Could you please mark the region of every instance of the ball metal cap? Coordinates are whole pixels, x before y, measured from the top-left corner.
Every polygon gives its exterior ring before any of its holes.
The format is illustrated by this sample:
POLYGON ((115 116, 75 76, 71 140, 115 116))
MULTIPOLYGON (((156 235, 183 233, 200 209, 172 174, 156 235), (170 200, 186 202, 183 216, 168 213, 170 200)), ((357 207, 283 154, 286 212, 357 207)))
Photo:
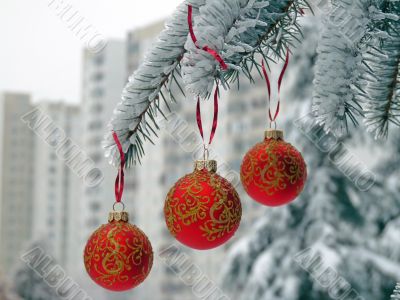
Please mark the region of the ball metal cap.
POLYGON ((195 163, 194 167, 195 171, 199 171, 206 170, 210 172, 215 173, 217 172, 217 161, 213 160, 196 160, 195 163))
POLYGON ((276 140, 285 138, 284 137, 284 132, 281 130, 269 129, 265 131, 265 138, 268 139, 274 139, 276 140))
POLYGON ((117 221, 128 222, 129 220, 129 214, 127 212, 123 211, 113 211, 109 213, 109 217, 108 219, 109 223, 114 222, 112 221, 117 221))

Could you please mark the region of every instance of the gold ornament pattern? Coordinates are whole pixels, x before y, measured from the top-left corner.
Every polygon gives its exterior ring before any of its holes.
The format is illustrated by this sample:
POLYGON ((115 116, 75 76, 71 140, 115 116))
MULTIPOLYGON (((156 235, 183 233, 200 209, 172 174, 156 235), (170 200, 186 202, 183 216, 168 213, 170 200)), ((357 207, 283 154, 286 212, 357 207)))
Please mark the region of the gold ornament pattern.
POLYGON ((213 241, 237 229, 241 219, 242 211, 239 195, 233 187, 227 180, 215 173, 204 170, 197 170, 192 173, 187 175, 182 178, 172 187, 167 196, 164 209, 165 216, 168 228, 172 235, 175 236, 182 231, 184 226, 188 226, 198 223, 204 237, 209 241, 213 241))
POLYGON ((306 172, 306 166, 301 154, 292 145, 281 140, 270 139, 255 145, 246 155, 241 168, 241 179, 245 187, 253 183, 270 196, 286 189, 288 185, 297 185, 297 191, 301 193, 302 185, 298 183, 304 180, 306 172))
POLYGON ((148 275, 152 267, 153 261, 153 253, 151 245, 145 234, 137 227, 126 222, 113 222, 102 226, 93 233, 85 249, 84 257, 84 261, 86 269, 90 275, 96 274, 94 280, 103 286, 110 287, 116 284, 129 282, 132 286, 136 286, 143 282, 148 275), (138 268, 140 272, 135 272, 134 268, 138 268))

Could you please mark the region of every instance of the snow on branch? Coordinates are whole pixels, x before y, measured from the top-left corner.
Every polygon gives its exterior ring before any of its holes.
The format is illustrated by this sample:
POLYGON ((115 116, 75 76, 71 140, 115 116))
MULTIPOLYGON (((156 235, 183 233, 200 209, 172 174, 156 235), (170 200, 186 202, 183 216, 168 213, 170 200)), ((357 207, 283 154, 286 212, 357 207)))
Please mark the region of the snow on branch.
POLYGON ((234 70, 246 71, 249 58, 254 64, 253 57, 256 52, 265 53, 269 51, 278 55, 296 39, 299 34, 299 29, 297 25, 297 17, 302 8, 308 6, 305 1, 282 0, 278 1, 268 1, 214 0, 208 0, 204 6, 200 8, 200 14, 195 20, 195 30, 198 34, 198 45, 206 45, 218 52, 231 69, 224 72, 214 57, 202 49, 198 49, 191 40, 187 41, 185 47, 187 51, 184 56, 182 69, 183 77, 187 90, 196 95, 207 97, 212 91, 215 77, 223 82, 230 78, 234 70))
POLYGON ((380 11, 376 8, 370 9, 374 14, 374 18, 379 20, 380 24, 375 27, 374 38, 370 44, 370 49, 364 56, 365 65, 362 79, 365 83, 366 87, 360 98, 364 104, 365 118, 364 122, 368 131, 373 132, 376 138, 387 137, 390 123, 400 126, 400 24, 399 20, 400 8, 400 2, 392 2, 380 11), (396 19, 394 12, 398 14, 396 19))
POLYGON ((392 295, 391 294, 391 299, 394 300, 399 300, 400 298, 400 286, 399 282, 396 286, 394 291, 392 295))
POLYGON ((184 3, 179 6, 169 21, 166 22, 165 28, 158 37, 158 40, 147 53, 144 61, 129 79, 129 81, 123 91, 122 96, 122 100, 117 106, 115 110, 109 126, 109 131, 105 137, 104 146, 106 150, 106 155, 110 160, 113 165, 119 165, 119 158, 118 151, 112 136, 112 131, 116 132, 121 143, 127 159, 127 167, 133 164, 144 154, 143 145, 143 140, 150 140, 150 135, 155 135, 158 128, 155 118, 157 111, 161 113, 159 97, 162 88, 166 86, 168 79, 177 67, 184 53, 184 46, 189 31, 186 19, 187 15, 187 4, 189 3, 195 8, 204 4, 204 0, 191 0, 184 3))
POLYGON ((354 85, 358 76, 362 59, 358 46, 364 36, 367 29, 367 23, 365 19, 367 12, 366 0, 358 0, 356 1, 338 1, 333 7, 328 17, 324 22, 324 28, 321 34, 320 41, 317 49, 318 57, 315 69, 315 75, 313 99, 313 111, 316 116, 316 120, 327 132, 331 131, 340 136, 347 132, 348 127, 347 118, 350 117, 355 123, 357 117, 362 114, 360 105, 356 102, 354 94, 354 85))
POLYGON ((332 10, 326 19, 318 48, 318 58, 315 70, 315 76, 313 100, 313 111, 319 124, 323 125, 327 132, 332 132, 340 136, 347 133, 349 118, 356 126, 362 118, 369 132, 373 132, 376 138, 387 137, 390 123, 400 126, 399 114, 400 108, 399 90, 400 40, 400 2, 387 0, 366 0, 348 1, 340 0, 335 2, 332 10))

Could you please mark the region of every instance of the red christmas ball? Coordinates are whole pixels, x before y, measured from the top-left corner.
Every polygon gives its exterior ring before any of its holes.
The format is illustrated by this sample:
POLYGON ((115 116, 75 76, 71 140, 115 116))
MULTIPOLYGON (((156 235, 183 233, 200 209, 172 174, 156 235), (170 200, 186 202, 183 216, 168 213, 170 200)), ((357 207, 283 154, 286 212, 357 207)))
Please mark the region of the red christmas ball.
POLYGON ((224 178, 216 174, 216 161, 197 161, 195 171, 183 177, 172 187, 167 196, 164 208, 165 219, 168 228, 172 235, 180 242, 188 247, 200 250, 212 249, 225 243, 234 235, 240 224, 242 209, 239 196, 234 187, 224 178))
POLYGON ((266 132, 266 137, 264 141, 255 145, 245 156, 241 168, 241 181, 246 191, 253 199, 262 204, 268 206, 279 206, 287 204, 294 200, 303 191, 307 176, 307 168, 301 153, 294 148, 291 144, 287 143, 283 140, 283 131, 270 130, 266 132))
POLYGON ((113 291, 125 291, 134 288, 143 282, 150 272, 153 262, 153 254, 152 247, 146 235, 137 226, 128 223, 128 216, 126 212, 114 212, 110 214, 109 223, 102 226, 94 232, 88 241, 84 251, 84 259, 85 267, 90 277, 99 285, 106 289, 113 291))

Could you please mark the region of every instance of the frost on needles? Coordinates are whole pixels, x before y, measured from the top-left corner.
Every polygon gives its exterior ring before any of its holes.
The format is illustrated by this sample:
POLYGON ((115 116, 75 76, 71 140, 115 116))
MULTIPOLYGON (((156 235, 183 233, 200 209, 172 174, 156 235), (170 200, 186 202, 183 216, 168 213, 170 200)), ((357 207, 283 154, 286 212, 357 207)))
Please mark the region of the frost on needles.
MULTIPOLYGON (((294 2, 289 0, 273 1, 254 1, 210 0, 200 8, 200 13, 196 19, 194 29, 197 34, 199 47, 206 45, 219 53, 232 71, 241 71, 243 67, 243 61, 247 59, 253 59, 255 52, 262 52, 262 42, 267 42, 263 45, 267 48, 272 46, 274 41, 286 45, 290 43, 289 32, 296 38, 296 28, 291 28, 289 23, 283 23, 287 14, 294 2)), ((185 44, 186 51, 183 61, 182 73, 186 89, 193 94, 207 97, 211 92, 214 85, 214 78, 224 81, 225 77, 221 72, 219 64, 212 55, 205 51, 196 47, 190 39, 185 44)), ((275 50, 280 51, 279 46, 275 50)))
POLYGON ((349 121, 355 124, 362 120, 368 131, 372 132, 376 138, 387 137, 390 123, 400 126, 399 115, 400 95, 399 91, 400 43, 400 1, 367 0, 345 1, 332 1, 332 8, 324 23, 317 51, 318 57, 315 72, 313 111, 319 124, 323 125, 327 132, 331 131, 339 136, 347 134, 349 121))
POLYGON ((400 285, 399 282, 396 286, 394 291, 392 295, 391 296, 391 300, 399 300, 400 298, 400 285))

